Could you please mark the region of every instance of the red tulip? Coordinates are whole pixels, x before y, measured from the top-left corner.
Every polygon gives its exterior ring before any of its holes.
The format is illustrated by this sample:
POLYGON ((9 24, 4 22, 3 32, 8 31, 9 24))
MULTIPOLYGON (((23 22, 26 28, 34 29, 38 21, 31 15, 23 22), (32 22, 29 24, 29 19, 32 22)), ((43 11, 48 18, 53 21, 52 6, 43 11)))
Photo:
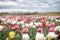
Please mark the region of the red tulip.
POLYGON ((37 28, 39 29, 37 30, 39 33, 43 32, 41 28, 37 28))
POLYGON ((58 34, 58 38, 60 39, 60 34, 58 34))
POLYGON ((42 23, 42 24, 45 29, 47 25, 44 23, 42 23))

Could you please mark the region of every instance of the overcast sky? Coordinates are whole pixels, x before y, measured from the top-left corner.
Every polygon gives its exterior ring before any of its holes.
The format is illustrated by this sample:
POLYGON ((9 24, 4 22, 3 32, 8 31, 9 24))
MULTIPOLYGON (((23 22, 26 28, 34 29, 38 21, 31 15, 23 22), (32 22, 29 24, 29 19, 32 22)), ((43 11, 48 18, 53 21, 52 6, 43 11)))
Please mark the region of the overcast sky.
POLYGON ((60 12, 60 0, 0 0, 0 11, 5 10, 6 11, 10 10, 9 9, 14 11, 18 11, 16 10, 21 11, 31 11, 44 12, 60 12), (6 9, 7 9, 8 10, 6 10, 6 9))

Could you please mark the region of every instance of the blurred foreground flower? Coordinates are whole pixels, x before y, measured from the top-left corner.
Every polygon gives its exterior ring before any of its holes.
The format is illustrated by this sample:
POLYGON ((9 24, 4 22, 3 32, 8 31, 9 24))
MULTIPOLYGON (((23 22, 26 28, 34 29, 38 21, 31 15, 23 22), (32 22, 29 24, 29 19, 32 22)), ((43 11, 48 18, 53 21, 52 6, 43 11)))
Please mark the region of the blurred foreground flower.
POLYGON ((1 25, 0 26, 0 30, 1 32, 4 27, 1 25))
POLYGON ((8 33, 10 34, 9 35, 10 39, 14 39, 15 35, 16 34, 12 31, 8 33))

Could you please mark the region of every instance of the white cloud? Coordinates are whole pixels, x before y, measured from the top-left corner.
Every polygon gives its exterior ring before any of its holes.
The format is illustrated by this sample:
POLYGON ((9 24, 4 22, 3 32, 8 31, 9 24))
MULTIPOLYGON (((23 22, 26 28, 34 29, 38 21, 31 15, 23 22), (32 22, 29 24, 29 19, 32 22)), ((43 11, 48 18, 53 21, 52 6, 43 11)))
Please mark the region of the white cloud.
POLYGON ((3 5, 4 3, 5 2, 1 2, 0 0, 0 5, 3 5))
POLYGON ((6 5, 17 6, 18 4, 18 3, 11 1, 6 1, 5 3, 6 5))
POLYGON ((17 2, 23 2, 27 0, 25 0, 17 0, 17 2))
POLYGON ((58 1, 60 1, 60 0, 47 0, 49 4, 50 3, 54 3, 58 1))
POLYGON ((4 8, 2 9, 6 8, 9 9, 7 8, 14 9, 18 9, 16 8, 20 9, 24 9, 21 11, 32 11, 30 10, 39 11, 49 11, 47 10, 48 8, 50 12, 51 9, 51 11, 55 11, 55 8, 57 11, 57 8, 60 4, 58 4, 59 0, 2 0, 4 1, 0 0, 0 8, 4 8), (55 3, 56 2, 58 3, 55 3))
POLYGON ((47 8, 45 7, 50 7, 48 3, 40 3, 41 7, 47 8))
POLYGON ((25 1, 30 3, 31 2, 40 2, 37 0, 29 0, 25 1))
POLYGON ((2 2, 0 0, 0 5, 5 5, 16 6, 19 4, 17 3, 12 1, 8 1, 2 2))
POLYGON ((4 2, 0 1, 0 6, 4 5, 2 6, 6 5, 4 6, 11 6, 16 7, 20 6, 25 7, 25 5, 24 4, 20 4, 16 2, 12 1, 6 1, 4 2))

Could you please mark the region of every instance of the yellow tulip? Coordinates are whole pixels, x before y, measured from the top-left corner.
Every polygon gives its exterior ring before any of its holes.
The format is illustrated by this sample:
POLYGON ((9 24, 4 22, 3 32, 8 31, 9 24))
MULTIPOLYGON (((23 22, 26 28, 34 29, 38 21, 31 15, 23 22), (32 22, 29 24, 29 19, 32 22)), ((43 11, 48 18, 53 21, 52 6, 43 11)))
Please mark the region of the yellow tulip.
POLYGON ((4 22, 1 22, 1 24, 4 24, 4 22))
POLYGON ((50 36, 49 38, 48 36, 48 40, 51 40, 50 36))
POLYGON ((10 34, 9 35, 10 39, 13 39, 15 37, 15 33, 12 31, 8 33, 10 34))

